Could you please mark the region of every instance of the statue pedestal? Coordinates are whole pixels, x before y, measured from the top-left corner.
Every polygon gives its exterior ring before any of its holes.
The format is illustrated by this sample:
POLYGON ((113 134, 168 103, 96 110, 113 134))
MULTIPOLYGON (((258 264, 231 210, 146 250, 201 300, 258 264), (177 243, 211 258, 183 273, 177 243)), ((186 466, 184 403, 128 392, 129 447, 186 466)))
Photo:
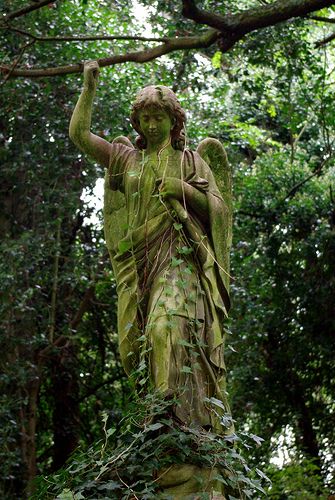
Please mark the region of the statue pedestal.
POLYGON ((160 472, 158 483, 164 491, 159 498, 163 499, 184 500, 197 500, 205 493, 209 494, 208 498, 214 500, 226 500, 226 497, 220 492, 222 488, 221 484, 215 478, 218 472, 216 469, 204 469, 187 463, 183 465, 174 465, 160 472))

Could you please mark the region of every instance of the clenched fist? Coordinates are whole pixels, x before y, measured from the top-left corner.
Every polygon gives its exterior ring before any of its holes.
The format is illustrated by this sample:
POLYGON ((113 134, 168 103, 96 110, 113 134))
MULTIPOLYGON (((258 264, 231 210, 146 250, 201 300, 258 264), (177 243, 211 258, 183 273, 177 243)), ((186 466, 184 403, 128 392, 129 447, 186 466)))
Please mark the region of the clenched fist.
POLYGON ((90 61, 84 63, 84 84, 86 88, 90 89, 95 90, 97 84, 99 72, 100 72, 99 65, 97 61, 90 61))
POLYGON ((162 179, 157 180, 156 183, 158 187, 158 190, 161 196, 166 199, 172 198, 179 199, 179 200, 183 198, 183 191, 182 182, 180 179, 173 177, 166 177, 164 180, 162 179))

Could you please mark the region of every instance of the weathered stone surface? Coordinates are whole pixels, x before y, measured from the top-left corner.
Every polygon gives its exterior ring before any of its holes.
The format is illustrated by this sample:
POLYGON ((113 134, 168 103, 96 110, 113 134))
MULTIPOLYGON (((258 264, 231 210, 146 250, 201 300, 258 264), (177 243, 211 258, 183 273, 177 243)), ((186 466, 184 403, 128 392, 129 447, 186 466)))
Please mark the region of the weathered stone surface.
POLYGON ((168 497, 172 498, 175 500, 196 500, 199 496, 200 493, 209 493, 209 499, 221 500, 225 500, 224 496, 220 491, 221 488, 219 483, 214 480, 214 478, 217 473, 217 469, 202 469, 194 465, 188 465, 186 464, 182 466, 174 466, 166 471, 161 471, 161 478, 159 482, 164 490, 161 498, 168 497))
MULTIPOLYGON (((107 168, 105 187, 105 235, 117 283, 118 301, 118 329, 121 359, 127 375, 135 373, 142 387, 160 392, 163 398, 178 398, 173 417, 184 425, 224 433, 232 432, 231 426, 223 431, 218 414, 207 401, 213 397, 222 402, 222 413, 230 414, 225 387, 224 336, 224 323, 229 310, 229 251, 231 243, 231 175, 224 148, 218 140, 210 139, 201 142, 196 153, 186 149, 184 132, 186 117, 174 93, 164 86, 149 86, 140 91, 132 107, 131 122, 138 135, 135 148, 127 137, 119 137, 110 144, 90 132, 92 103, 97 81, 98 68, 96 63, 87 63, 85 67, 84 89, 72 117, 69 134, 79 148, 107 168)), ((202 491, 212 492, 218 489, 213 480, 213 471, 186 464, 182 467, 173 468, 161 476, 161 484, 175 499, 198 493, 197 475, 203 478, 202 491)), ((215 498, 225 498, 219 494, 215 498)))

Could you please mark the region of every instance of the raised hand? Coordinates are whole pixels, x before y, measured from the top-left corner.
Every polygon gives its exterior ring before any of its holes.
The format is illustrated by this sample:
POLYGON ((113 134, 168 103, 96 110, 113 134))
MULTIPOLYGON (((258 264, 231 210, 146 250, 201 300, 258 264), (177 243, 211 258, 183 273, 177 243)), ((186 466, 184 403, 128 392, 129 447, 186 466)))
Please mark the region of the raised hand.
POLYGON ((97 61, 90 61, 84 63, 84 86, 89 89, 91 90, 95 90, 97 85, 99 73, 100 72, 99 65, 97 61))
POLYGON ((96 135, 91 132, 92 107, 99 74, 99 65, 97 61, 89 61, 84 64, 84 86, 71 118, 69 130, 69 134, 71 139, 79 149, 103 166, 108 168, 109 164, 111 145, 108 141, 96 135))

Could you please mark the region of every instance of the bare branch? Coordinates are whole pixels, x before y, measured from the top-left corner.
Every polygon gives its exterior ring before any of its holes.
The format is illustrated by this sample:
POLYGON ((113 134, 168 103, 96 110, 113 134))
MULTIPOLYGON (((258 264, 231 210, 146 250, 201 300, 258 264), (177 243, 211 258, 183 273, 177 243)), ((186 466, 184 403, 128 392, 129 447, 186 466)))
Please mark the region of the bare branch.
POLYGON ((333 33, 327 37, 323 38, 325 39, 320 40, 315 43, 315 47, 318 48, 323 46, 335 39, 335 32, 333 33))
POLYGON ((335 22, 335 18, 328 18, 320 16, 309 16, 308 18, 312 20, 323 22, 334 24, 335 22))
POLYGON ((323 160, 315 171, 304 179, 291 188, 290 190, 281 201, 282 202, 283 202, 289 199, 293 198, 300 188, 306 183, 313 178, 319 175, 320 175, 322 170, 325 166, 332 158, 332 156, 329 156, 329 157, 323 160))
POLYGON ((33 40, 29 42, 22 46, 17 57, 16 58, 10 69, 5 76, 5 78, 3 80, 0 84, 0 86, 4 85, 6 82, 12 75, 15 70, 15 69, 21 60, 23 56, 26 49, 35 43, 35 40, 33 40))
POLYGON ((114 41, 112 40, 134 41, 157 42, 166 42, 170 39, 167 37, 157 38, 153 37, 131 36, 122 35, 118 36, 104 35, 73 36, 58 36, 50 37, 35 35, 29 32, 20 29, 15 27, 8 26, 2 27, 0 25, 0 28, 17 33, 21 35, 26 36, 38 42, 61 42, 66 41, 73 42, 71 41, 77 42, 90 41, 107 40, 114 41))
POLYGON ((335 199, 333 193, 332 185, 330 185, 329 188, 330 195, 330 199, 331 203, 335 205, 335 199))
POLYGON ((59 217, 57 221, 56 241, 54 261, 54 266, 53 271, 54 271, 52 287, 51 294, 50 315, 49 336, 49 340, 50 344, 53 344, 56 325, 57 301, 58 290, 59 274, 60 247, 61 241, 61 220, 59 217))
MULTIPOLYGON (((278 203, 278 209, 285 202, 291 199, 295 196, 302 186, 304 186, 308 181, 317 176, 320 175, 323 169, 329 162, 329 161, 333 159, 333 156, 329 156, 322 161, 314 172, 293 186, 286 194, 278 203)), ((240 210, 236 213, 243 215, 253 218, 264 218, 264 214, 255 212, 251 212, 240 210)), ((273 217, 274 213, 268 212, 266 217, 273 217)), ((275 214, 276 220, 277 218, 275 214)))
POLYGON ((193 20, 198 23, 210 26, 226 34, 231 33, 240 38, 244 35, 252 31, 274 25, 287 20, 291 18, 304 16, 310 13, 335 4, 335 0, 279 0, 264 6, 243 11, 237 14, 228 14, 224 16, 208 12, 197 8, 195 4, 194 0, 183 0, 183 15, 188 18, 193 20))
MULTIPOLYGON (((93 298, 95 294, 95 288, 94 284, 87 289, 79 306, 79 308, 69 325, 71 330, 76 329, 86 311, 88 310, 91 304, 93 298)), ((53 340, 45 347, 38 353, 38 357, 39 363, 43 362, 44 358, 47 358, 50 353, 53 349, 58 348, 64 348, 68 346, 70 341, 70 338, 64 335, 61 335, 54 340, 53 340)))
POLYGON ((35 2, 25 7, 7 14, 7 15, 4 16, 3 20, 6 22, 12 19, 20 17, 35 10, 37 10, 49 4, 55 3, 54 1, 50 0, 40 0, 39 2, 35 2))
MULTIPOLYGON (((120 381, 120 375, 117 371, 113 376, 102 382, 93 387, 89 388, 83 395, 78 398, 78 402, 82 402, 86 399, 92 395, 96 395, 97 391, 101 388, 107 385, 110 386, 116 381, 120 381)), ((39 458, 39 463, 40 461, 40 456, 39 458)))
POLYGON ((202 10, 197 7, 194 0, 182 0, 182 15, 187 18, 192 20, 199 24, 205 24, 220 31, 230 31, 229 26, 226 20, 228 16, 223 17, 223 16, 211 13, 207 11, 202 10))
POLYGON ((43 358, 47 358, 50 353, 53 349, 57 348, 62 349, 60 348, 64 348, 68 345, 69 341, 69 338, 64 335, 60 335, 53 343, 54 344, 49 344, 39 352, 37 354, 38 364, 42 364, 44 360, 43 358))
POLYGON ((95 284, 92 284, 92 285, 88 287, 85 293, 81 303, 78 310, 73 318, 70 323, 70 327, 72 330, 76 328, 80 322, 83 316, 88 309, 95 295, 95 284))
MULTIPOLYGON (((169 39, 165 43, 152 48, 130 53, 115 55, 105 58, 98 59, 99 66, 104 67, 122 63, 131 62, 144 63, 150 61, 168 53, 179 50, 188 50, 201 48, 205 48, 213 44, 217 40, 219 33, 214 30, 209 30, 204 34, 199 36, 174 38, 169 39)), ((37 77, 45 77, 69 74, 82 72, 83 68, 83 62, 76 64, 51 68, 39 69, 15 69, 10 76, 37 77)), ((10 70, 10 67, 6 65, 0 65, 0 71, 7 74, 10 70)))

